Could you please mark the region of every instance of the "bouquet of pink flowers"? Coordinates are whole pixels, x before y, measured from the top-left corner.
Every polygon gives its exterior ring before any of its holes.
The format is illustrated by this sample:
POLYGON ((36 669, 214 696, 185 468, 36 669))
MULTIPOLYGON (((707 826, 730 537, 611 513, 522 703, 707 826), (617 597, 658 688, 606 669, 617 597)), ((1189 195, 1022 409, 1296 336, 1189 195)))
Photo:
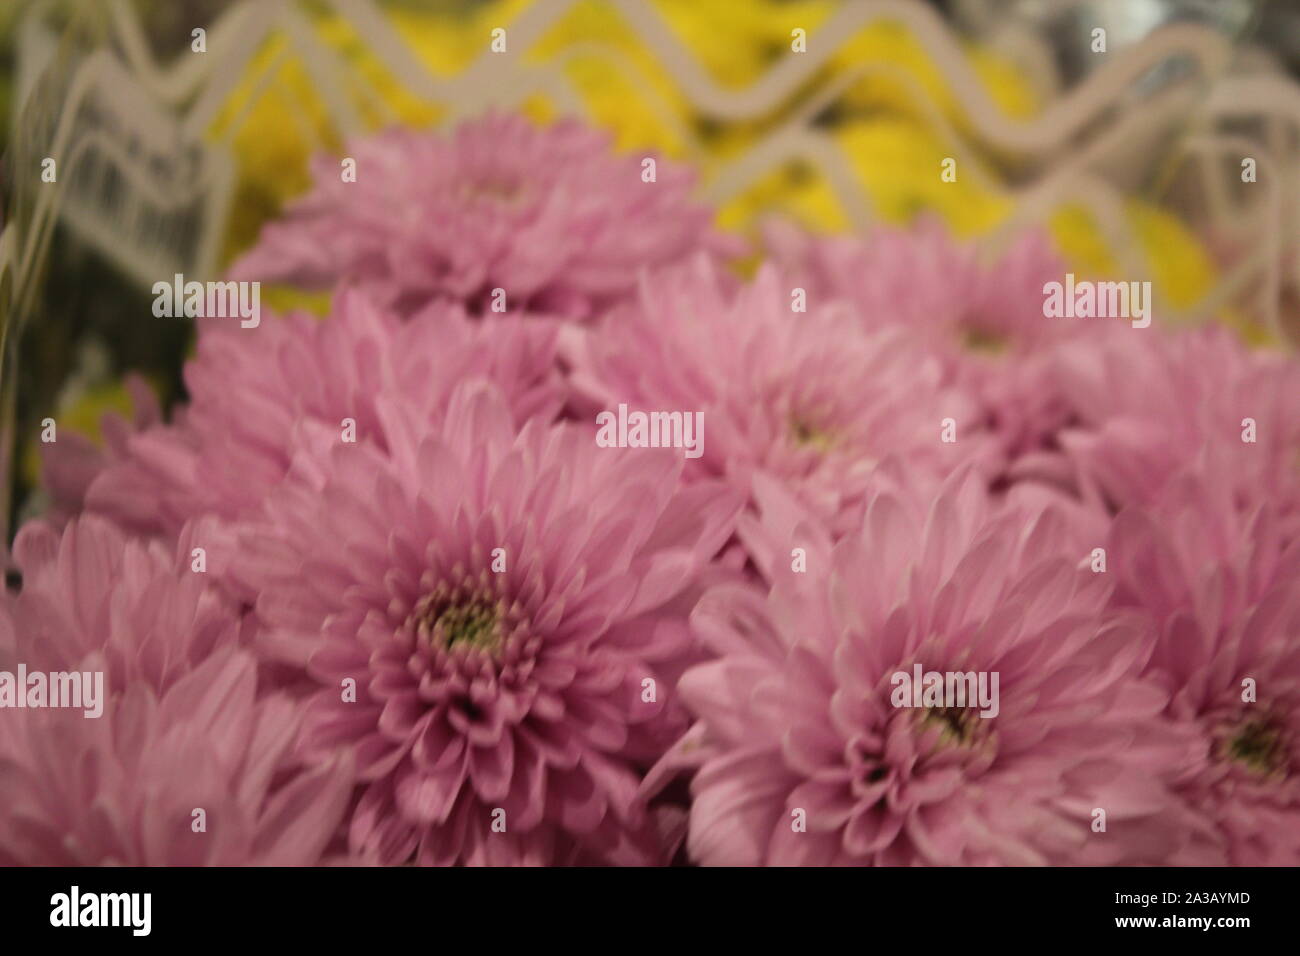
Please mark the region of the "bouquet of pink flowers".
POLYGON ((1286 864, 1300 864, 1300 365, 1284 355, 1251 351, 1218 327, 1171 331, 1127 283, 1069 283, 1070 310, 1046 307, 1068 276, 1046 239, 1029 233, 990 262, 933 226, 832 240, 774 227, 762 238, 760 266, 741 275, 737 246, 691 198, 691 173, 654 157, 617 157, 596 132, 494 114, 444 133, 388 132, 317 163, 315 186, 235 264, 229 280, 335 290, 329 317, 267 314, 252 322, 205 312, 180 409, 106 422, 103 449, 64 438, 44 446, 50 513, 20 529, 12 551, 23 580, 0 604, 0 704, 14 708, 0 724, 0 861, 11 864, 1286 864), (52 705, 76 675, 84 708, 52 705))

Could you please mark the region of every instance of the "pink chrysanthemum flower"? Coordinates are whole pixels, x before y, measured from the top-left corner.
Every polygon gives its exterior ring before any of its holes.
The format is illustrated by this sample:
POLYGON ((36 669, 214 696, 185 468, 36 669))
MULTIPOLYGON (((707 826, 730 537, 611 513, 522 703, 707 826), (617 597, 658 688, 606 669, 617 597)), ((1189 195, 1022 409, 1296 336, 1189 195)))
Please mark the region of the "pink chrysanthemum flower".
POLYGON ((456 383, 468 377, 489 377, 504 389, 515 421, 555 418, 565 395, 555 360, 556 323, 503 317, 488 325, 469 321, 457 306, 432 305, 417 322, 403 322, 354 291, 339 295, 331 316, 324 321, 305 315, 264 319, 255 329, 218 319, 201 325, 197 353, 184 372, 191 401, 170 426, 155 426, 126 438, 114 461, 90 483, 85 507, 141 534, 173 533, 190 518, 209 514, 231 522, 254 511, 287 472, 294 453, 314 425, 333 429, 329 442, 337 441, 351 420, 357 443, 373 442, 384 448, 387 442, 379 406, 384 401, 399 401, 418 419, 431 422, 440 416, 456 383))
POLYGON ((1083 496, 1114 513, 1126 505, 1155 502, 1170 478, 1191 466, 1214 470, 1230 481, 1239 505, 1248 509, 1270 500, 1288 540, 1300 536, 1300 366, 1292 357, 1248 350, 1227 330, 1209 327, 1165 335, 1151 335, 1156 329, 1136 330, 1056 350, 1051 358, 1052 386, 1065 403, 1068 417, 1057 433, 1058 457, 1068 458, 1073 481, 1083 496))
POLYGON ((1022 470, 1064 482, 1068 469, 1060 457, 1041 453, 1055 450, 1052 435, 1070 420, 1068 406, 1055 387, 1050 357, 1054 349, 1071 350, 1081 341, 1116 334, 1128 321, 1052 318, 1044 316, 1045 284, 1063 281, 1067 268, 1042 231, 1024 231, 997 257, 984 256, 976 245, 958 242, 938 220, 925 219, 909 229, 878 228, 865 238, 817 237, 778 223, 767 228, 767 243, 775 261, 816 300, 841 299, 851 302, 867 328, 901 329, 941 361, 945 379, 971 389, 985 410, 990 429, 1011 460, 1029 459, 1022 470))
POLYGON ((1182 776, 1180 790, 1211 823, 1214 844, 1222 846, 1231 865, 1297 865, 1300 861, 1300 542, 1283 543, 1274 506, 1269 502, 1244 513, 1235 500, 1230 476, 1214 468, 1184 473, 1171 480, 1151 506, 1128 508, 1115 519, 1108 556, 1118 582, 1114 603, 1150 614, 1159 637, 1146 671, 1169 695, 1168 711, 1174 718, 1192 722, 1201 735, 1201 756, 1182 776))
POLYGON ((637 795, 640 777, 685 725, 672 686, 692 646, 686 619, 708 562, 727 538, 738 507, 723 487, 700 482, 679 488, 679 452, 598 448, 587 429, 530 422, 519 433, 497 389, 478 381, 457 389, 443 425, 427 433, 397 404, 384 407, 389 448, 337 445, 331 454, 302 461, 241 540, 243 555, 236 572, 267 628, 262 645, 267 654, 304 668, 320 688, 310 705, 301 747, 308 753, 354 751, 363 790, 350 823, 350 849, 363 860, 387 864, 656 862, 661 850, 654 822, 637 795))
POLYGON ((754 282, 734 290, 707 262, 698 259, 689 266, 646 277, 637 304, 592 332, 574 361, 574 389, 603 410, 702 412, 704 428, 701 456, 689 463, 690 474, 724 476, 741 495, 748 496, 755 473, 769 474, 790 484, 805 503, 840 530, 851 526, 869 476, 882 459, 897 454, 918 471, 941 476, 963 462, 987 462, 992 451, 977 401, 963 389, 945 384, 942 365, 896 330, 865 331, 851 307, 841 303, 812 305, 806 313, 792 311, 792 291, 772 269, 762 269, 754 282))
POLYGON ((101 716, 85 717, 83 709, 6 709, 0 727, 0 861, 8 865, 307 865, 316 863, 335 832, 350 792, 350 769, 343 758, 306 766, 291 755, 299 713, 292 701, 279 695, 258 699, 256 658, 240 646, 241 616, 191 569, 190 555, 130 540, 108 523, 93 516, 71 522, 60 534, 45 525, 28 524, 15 541, 15 557, 23 578, 21 592, 0 601, 0 662, 12 674, 21 662, 29 672, 103 672, 101 716))
POLYGON ((1150 652, 1150 637, 1125 616, 1101 617, 1107 578, 1090 570, 1070 526, 1058 514, 993 511, 981 482, 969 475, 951 478, 926 511, 907 495, 883 491, 872 498, 861 531, 835 544, 773 485, 762 484, 764 523, 773 551, 761 564, 774 581, 770 593, 748 586, 723 586, 703 597, 692 623, 718 658, 686 672, 681 694, 701 720, 666 762, 696 764, 687 850, 700 863, 741 865, 950 864, 1031 864, 1160 862, 1181 847, 1180 811, 1161 779, 1188 758, 1186 736, 1160 716, 1168 697, 1133 677, 1150 652), (896 706, 897 673, 914 674, 914 664, 933 672, 981 672, 1000 675, 995 715, 952 699, 930 707, 896 706), (794 547, 806 552, 806 571, 791 570, 794 547), (1098 808, 1106 812, 1104 833, 1092 829, 1098 808))
POLYGON ((811 236, 785 224, 770 225, 765 235, 774 261, 790 276, 804 283, 811 297, 846 299, 854 303, 863 322, 871 327, 903 325, 924 339, 955 366, 961 358, 1024 355, 1069 332, 1066 325, 1043 317, 1044 283, 1063 280, 1066 267, 1042 232, 1025 231, 998 257, 985 262, 976 246, 958 242, 938 220, 926 219, 907 229, 878 228, 865 238, 811 236))
POLYGON ((493 289, 504 289, 508 308, 534 310, 582 319, 597 313, 632 290, 638 269, 678 260, 702 247, 729 253, 733 245, 710 231, 710 211, 689 201, 693 175, 686 169, 658 159, 654 182, 642 181, 642 157, 615 157, 606 135, 569 120, 539 127, 516 115, 490 115, 464 122, 449 134, 396 130, 352 143, 347 152, 357 163, 356 182, 342 182, 337 158, 317 160, 314 191, 291 206, 285 218, 267 226, 257 246, 236 264, 233 275, 241 279, 285 281, 307 286, 331 286, 340 279, 360 283, 386 303, 405 310, 434 298, 452 298, 479 312, 491 304, 493 289))

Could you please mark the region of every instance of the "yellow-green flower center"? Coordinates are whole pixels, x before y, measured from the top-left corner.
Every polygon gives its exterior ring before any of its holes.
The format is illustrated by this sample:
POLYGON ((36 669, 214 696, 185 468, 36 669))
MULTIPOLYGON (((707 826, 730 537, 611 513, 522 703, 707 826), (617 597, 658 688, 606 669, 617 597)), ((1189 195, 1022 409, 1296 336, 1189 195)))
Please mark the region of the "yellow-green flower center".
POLYGON ((960 335, 961 344, 967 351, 986 354, 1000 354, 1006 352, 1010 342, 1005 335, 986 329, 969 326, 961 328, 960 335))
POLYGON ((981 720, 977 709, 969 707, 935 707, 924 709, 921 713, 922 725, 940 729, 940 742, 962 745, 968 744, 974 739, 981 720))
POLYGON ((461 648, 481 651, 495 655, 503 644, 506 632, 504 608, 501 601, 466 592, 458 588, 453 592, 445 587, 441 587, 418 603, 411 616, 411 622, 420 636, 434 646, 446 650, 461 648))
POLYGON ((824 453, 830 449, 834 442, 833 435, 828 431, 818 428, 802 418, 795 416, 790 419, 789 428, 791 438, 798 447, 809 448, 824 453))
POLYGON ((1252 718, 1243 723, 1222 741, 1219 755, 1243 764, 1253 772, 1265 776, 1285 770, 1287 762, 1287 750, 1281 730, 1266 719, 1252 718))

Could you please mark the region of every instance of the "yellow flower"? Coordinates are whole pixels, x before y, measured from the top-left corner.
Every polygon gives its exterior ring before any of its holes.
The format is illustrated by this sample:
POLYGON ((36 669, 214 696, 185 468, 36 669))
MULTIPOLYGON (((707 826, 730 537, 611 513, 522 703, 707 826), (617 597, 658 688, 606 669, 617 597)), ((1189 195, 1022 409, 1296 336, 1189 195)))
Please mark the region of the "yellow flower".
POLYGON ((781 57, 792 52, 793 30, 802 28, 809 39, 834 10, 834 4, 823 0, 750 0, 746 2, 712 3, 695 0, 657 0, 655 7, 678 38, 719 85, 734 88, 747 86, 762 76, 781 57))
POLYGON ((688 110, 675 81, 656 56, 649 51, 622 16, 607 0, 586 0, 570 7, 523 56, 526 64, 558 66, 587 111, 587 119, 612 133, 616 150, 653 149, 678 160, 687 156, 695 139, 688 110))
POLYGON ((303 191, 309 184, 307 159, 316 149, 337 145, 329 119, 300 61, 286 58, 290 48, 283 38, 275 36, 251 62, 245 78, 218 116, 210 133, 217 139, 229 137, 237 166, 237 180, 224 251, 227 259, 253 242, 263 222, 277 214, 285 200, 303 191))
MULTIPOLYGON (((1200 301, 1212 288, 1216 277, 1214 264, 1192 231, 1171 213, 1142 200, 1132 199, 1124 204, 1125 225, 1145 258, 1150 273, 1147 277, 1165 301, 1176 309, 1184 309, 1200 301)), ((1100 277, 1118 277, 1123 267, 1090 213, 1078 204, 1068 204, 1054 211, 1049 221, 1049 228, 1069 267, 1078 274, 1100 277)))
MULTIPOLYGON (((903 117, 883 117, 850 121, 832 134, 866 195, 875 217, 887 223, 902 224, 927 211, 937 214, 959 235, 971 235, 992 228, 1008 214, 1011 203, 996 189, 980 187, 972 174, 958 175, 956 182, 944 182, 940 176, 942 160, 950 153, 919 122, 903 117)), ((742 229, 766 212, 779 212, 818 232, 841 232, 851 227, 842 204, 823 175, 803 162, 794 162, 766 175, 739 196, 722 206, 720 221, 725 228, 742 229)))
MULTIPOLYGON (((1145 200, 1131 199, 1124 204, 1125 223, 1146 260, 1149 279, 1164 302, 1175 311, 1193 309, 1210 294, 1221 277, 1219 269, 1194 231, 1174 214, 1145 200)), ((1056 210, 1050 220, 1050 230, 1069 267, 1077 273, 1102 277, 1123 278, 1122 268, 1090 214, 1080 206, 1072 204, 1056 210)), ((1280 344, 1276 333, 1262 324, 1261 319, 1233 306, 1224 306, 1214 317, 1254 346, 1275 346, 1280 344)))
MULTIPOLYGON (((925 210, 938 214, 959 235, 971 235, 994 227, 1010 212, 1011 204, 993 176, 981 176, 970 157, 954 182, 940 179, 941 164, 955 153, 928 124, 935 110, 947 116, 957 131, 967 127, 950 88, 908 29, 897 21, 872 21, 843 42, 826 69, 805 87, 804 95, 834 84, 836 77, 861 74, 832 108, 827 132, 844 153, 877 218, 890 223, 906 223, 925 210)), ((722 207, 718 221, 726 228, 741 230, 765 213, 780 212, 817 231, 836 232, 850 228, 850 219, 823 174, 798 160, 768 173, 722 207)), ((982 49, 968 49, 969 61, 995 103, 1009 115, 1027 116, 1037 107, 1028 85, 1010 63, 982 49)), ((806 26, 811 42, 817 42, 815 31, 832 9, 825 3, 788 4, 784 16, 762 21, 768 26, 767 43, 782 44, 781 55, 788 51, 791 24, 806 26)), ((704 37, 714 35, 717 29, 700 13, 693 20, 704 37)), ((705 6, 673 2, 668 6, 683 11, 705 6)), ((742 78, 749 74, 733 63, 731 76, 742 78)), ((748 130, 746 146, 763 130, 748 130)), ((743 23, 738 29, 742 36, 750 36, 743 23)))
MULTIPOLYGON (((872 22, 849 38, 832 59, 833 68, 837 75, 861 72, 864 76, 846 90, 846 102, 859 109, 882 110, 920 117, 924 115, 923 104, 927 103, 961 126, 966 125, 957 100, 943 75, 910 30, 901 23, 882 20, 872 22)), ((996 106, 1009 116, 1025 117, 1035 113, 1037 103, 1030 86, 1010 62, 988 50, 974 45, 964 45, 964 51, 969 65, 980 79, 985 91, 996 106)))

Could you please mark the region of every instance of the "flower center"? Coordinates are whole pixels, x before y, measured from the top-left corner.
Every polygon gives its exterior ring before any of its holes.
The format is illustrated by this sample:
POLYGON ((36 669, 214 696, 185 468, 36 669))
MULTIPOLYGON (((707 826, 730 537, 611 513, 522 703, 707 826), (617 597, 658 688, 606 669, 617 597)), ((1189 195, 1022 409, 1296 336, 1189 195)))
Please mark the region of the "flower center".
POLYGON ((935 707, 924 709, 920 712, 922 727, 937 728, 940 733, 940 742, 961 746, 971 745, 980 729, 981 721, 977 708, 968 707, 935 707))
POLYGON ((833 445, 833 437, 830 432, 816 427, 800 416, 792 416, 789 423, 789 431, 792 440, 801 448, 809 448, 822 453, 826 452, 833 445))
POLYGON ((1263 776, 1286 772, 1288 760, 1286 742, 1280 729, 1267 719, 1250 718, 1226 735, 1220 742, 1219 757, 1241 763, 1253 772, 1263 776))
POLYGON ((970 352, 985 354, 1001 354, 1007 350, 1009 343, 1008 338, 1000 333, 974 326, 966 326, 961 329, 959 335, 962 346, 970 352))
POLYGON ((462 588, 451 589, 443 585, 419 601, 412 613, 410 622, 420 637, 436 647, 446 650, 461 648, 480 651, 494 655, 501 649, 506 633, 504 607, 501 600, 466 591, 462 588))

